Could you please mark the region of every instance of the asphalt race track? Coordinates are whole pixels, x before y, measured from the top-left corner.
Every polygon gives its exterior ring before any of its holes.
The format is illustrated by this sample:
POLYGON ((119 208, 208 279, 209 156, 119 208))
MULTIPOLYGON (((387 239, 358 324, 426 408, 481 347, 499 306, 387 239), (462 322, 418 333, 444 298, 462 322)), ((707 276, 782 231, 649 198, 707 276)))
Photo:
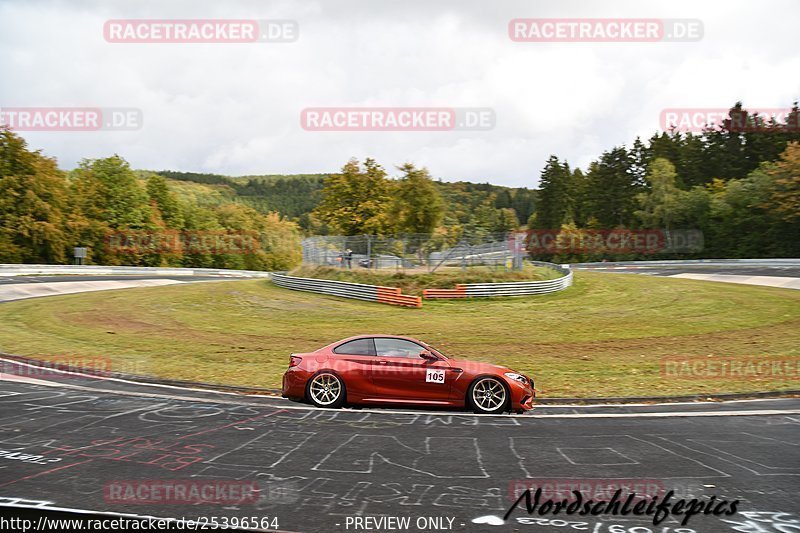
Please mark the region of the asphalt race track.
POLYGON ((591 265, 572 265, 574 269, 627 274, 639 274, 694 279, 698 280, 771 286, 794 289, 800 289, 800 266, 778 265, 707 265, 695 264, 673 265, 613 265, 605 266, 593 264, 591 265))
MULTIPOLYGON (((740 501, 740 511, 789 514, 750 516, 786 527, 762 531, 800 531, 798 426, 800 422, 800 400, 792 399, 648 406, 540 407, 533 415, 478 416, 457 412, 426 412, 378 410, 315 410, 277 398, 242 396, 113 381, 65 374, 32 383, 25 378, 0 382, 0 485, 0 502, 176 518, 265 516, 278 518, 279 529, 291 531, 348 531, 347 518, 391 516, 446 520, 457 531, 542 531, 645 532, 734 531, 732 522, 748 522, 742 514, 731 517, 695 516, 684 529, 671 518, 654 528, 649 519, 604 517, 600 520, 566 517, 567 526, 556 520, 544 526, 519 523, 527 516, 522 509, 501 525, 475 524, 474 519, 496 521, 510 506, 520 487, 576 482, 598 486, 605 484, 675 490, 677 498, 708 497, 740 501), (112 489, 132 482, 159 483, 166 481, 256 482, 259 492, 250 501, 190 504, 159 501, 133 503, 121 501, 112 489)), ((25 370, 5 361, 6 377, 23 375, 25 370)))
POLYGON ((800 398, 711 403, 603 406, 541 406, 526 415, 478 416, 461 412, 357 409, 319 410, 273 397, 212 392, 39 370, 20 363, 2 359, 0 387, 0 516, 5 506, 84 510, 194 520, 252 517, 278 519, 271 528, 286 531, 526 531, 612 533, 680 533, 705 532, 800 533, 800 398), (732 516, 695 515, 685 527, 673 516, 654 527, 651 517, 526 515, 523 505, 504 522, 500 519, 525 487, 541 487, 565 499, 574 487, 610 499, 609 486, 649 496, 675 490, 675 499, 739 500, 738 513, 732 516), (125 489, 213 483, 236 486, 246 483, 257 488, 246 498, 188 502, 163 494, 139 501, 125 489), (378 519, 410 518, 408 529, 379 528, 378 519))
POLYGON ((195 282, 228 281, 231 277, 208 275, 188 276, 147 274, 149 275, 109 275, 105 276, 93 275, 27 276, 0 276, 0 302, 94 291, 157 286, 195 282))
POLYGON ((619 273, 636 273, 660 276, 671 276, 682 273, 719 274, 754 276, 800 277, 800 267, 790 266, 708 266, 696 265, 666 266, 661 265, 657 266, 615 266, 603 267, 599 266, 587 267, 576 266, 576 268, 597 271, 605 271, 619 273))
POLYGON ((4 276, 0 275, 0 285, 38 283, 70 282, 83 281, 116 281, 139 280, 147 280, 155 278, 186 282, 201 281, 215 281, 232 280, 228 277, 212 275, 196 275, 192 276, 174 275, 166 275, 146 274, 144 275, 56 275, 50 276, 46 275, 36 276, 4 276))

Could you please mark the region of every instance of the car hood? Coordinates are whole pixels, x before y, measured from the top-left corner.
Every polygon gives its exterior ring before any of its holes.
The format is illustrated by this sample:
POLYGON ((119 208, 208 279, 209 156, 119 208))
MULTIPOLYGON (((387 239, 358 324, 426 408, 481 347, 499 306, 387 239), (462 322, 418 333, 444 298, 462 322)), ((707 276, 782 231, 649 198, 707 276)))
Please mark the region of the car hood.
POLYGON ((455 359, 448 360, 451 366, 461 368, 465 371, 474 374, 486 373, 495 374, 509 372, 514 372, 507 367, 483 362, 455 359))

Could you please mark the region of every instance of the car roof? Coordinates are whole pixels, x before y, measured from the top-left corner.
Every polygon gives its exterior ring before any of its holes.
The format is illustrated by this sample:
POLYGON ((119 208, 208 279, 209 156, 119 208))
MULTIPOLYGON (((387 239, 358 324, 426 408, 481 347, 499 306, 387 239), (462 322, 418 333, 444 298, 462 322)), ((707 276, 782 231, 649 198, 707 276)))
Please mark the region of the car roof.
POLYGON ((394 335, 388 334, 363 334, 346 338, 336 342, 332 344, 335 344, 365 338, 392 338, 408 340, 416 342, 424 342, 420 340, 409 336, 394 335))
POLYGON ((338 340, 319 349, 318 352, 325 350, 332 349, 340 345, 350 341, 366 338, 390 338, 406 340, 424 345, 427 348, 437 352, 441 355, 443 355, 424 341, 413 337, 407 336, 387 334, 362 334, 338 340))
POLYGON ((320 348, 318 351, 329 349, 350 341, 366 338, 393 338, 407 340, 418 343, 427 344, 420 340, 406 336, 383 334, 362 334, 338 340, 320 348))

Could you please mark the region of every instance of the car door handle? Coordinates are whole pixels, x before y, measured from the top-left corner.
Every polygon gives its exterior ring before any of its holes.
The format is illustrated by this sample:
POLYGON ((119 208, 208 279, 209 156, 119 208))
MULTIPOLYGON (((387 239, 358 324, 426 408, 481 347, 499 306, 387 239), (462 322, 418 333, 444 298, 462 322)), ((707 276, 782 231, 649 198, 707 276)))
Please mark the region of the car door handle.
POLYGON ((388 364, 388 361, 382 360, 377 360, 378 364, 382 364, 383 365, 388 364))
POLYGON ((450 368, 449 370, 456 373, 462 373, 463 371, 463 369, 459 368, 450 368))

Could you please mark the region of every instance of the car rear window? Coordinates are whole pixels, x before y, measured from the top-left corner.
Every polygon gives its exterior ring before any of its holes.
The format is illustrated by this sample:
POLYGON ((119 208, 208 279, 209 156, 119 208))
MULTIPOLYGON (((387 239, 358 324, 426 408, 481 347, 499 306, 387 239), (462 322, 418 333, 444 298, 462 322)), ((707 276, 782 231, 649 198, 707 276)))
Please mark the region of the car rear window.
POLYGON ((342 344, 333 349, 333 352, 337 354, 358 355, 376 355, 375 347, 372 338, 365 338, 363 339, 356 339, 342 344))

